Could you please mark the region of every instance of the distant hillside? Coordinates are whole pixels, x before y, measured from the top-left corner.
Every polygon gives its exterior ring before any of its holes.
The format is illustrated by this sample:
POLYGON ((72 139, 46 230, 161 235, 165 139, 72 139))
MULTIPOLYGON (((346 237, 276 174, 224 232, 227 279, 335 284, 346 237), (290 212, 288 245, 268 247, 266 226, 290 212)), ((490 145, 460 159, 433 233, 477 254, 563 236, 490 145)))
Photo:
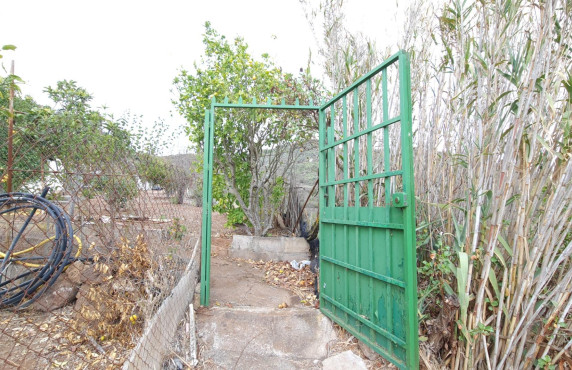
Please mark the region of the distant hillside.
POLYGON ((190 175, 191 173, 191 168, 196 160, 196 155, 192 153, 186 154, 179 154, 175 155, 163 156, 162 158, 169 162, 175 166, 185 171, 190 175))

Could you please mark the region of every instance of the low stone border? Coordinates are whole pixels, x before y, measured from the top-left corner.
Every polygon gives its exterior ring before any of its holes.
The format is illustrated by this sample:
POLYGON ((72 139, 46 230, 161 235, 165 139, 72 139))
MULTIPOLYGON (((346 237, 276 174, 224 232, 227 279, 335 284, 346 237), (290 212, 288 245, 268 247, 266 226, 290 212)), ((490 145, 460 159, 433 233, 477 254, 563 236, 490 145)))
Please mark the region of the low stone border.
POLYGON ((234 258, 239 258, 256 260, 263 260, 267 261, 272 260, 276 261, 309 260, 309 246, 306 240, 301 237, 260 237, 254 236, 234 235, 231 247, 229 251, 229 255, 234 258))

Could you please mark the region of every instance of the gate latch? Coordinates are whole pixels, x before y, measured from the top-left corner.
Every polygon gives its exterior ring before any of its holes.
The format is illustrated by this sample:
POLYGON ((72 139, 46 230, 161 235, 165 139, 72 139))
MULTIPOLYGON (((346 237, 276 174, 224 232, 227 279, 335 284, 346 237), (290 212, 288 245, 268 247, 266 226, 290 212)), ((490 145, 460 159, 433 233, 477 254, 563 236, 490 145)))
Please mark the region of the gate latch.
POLYGON ((393 206, 395 207, 402 208, 407 206, 407 204, 406 193, 400 192, 398 193, 396 193, 392 194, 393 206))

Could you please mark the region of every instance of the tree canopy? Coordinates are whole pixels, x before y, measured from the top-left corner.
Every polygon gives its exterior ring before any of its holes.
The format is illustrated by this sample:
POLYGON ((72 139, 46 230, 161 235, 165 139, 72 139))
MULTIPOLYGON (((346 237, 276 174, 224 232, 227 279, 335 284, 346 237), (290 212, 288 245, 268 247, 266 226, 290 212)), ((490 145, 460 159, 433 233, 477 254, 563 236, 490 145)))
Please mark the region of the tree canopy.
MULTIPOLYGON (((271 228, 273 216, 281 200, 276 195, 283 192, 284 176, 302 146, 314 135, 318 120, 314 114, 297 111, 220 109, 216 111, 215 130, 214 165, 215 169, 213 194, 216 210, 229 214, 229 222, 250 222, 255 235, 263 235, 271 228)), ((319 101, 323 90, 319 81, 311 77, 309 70, 297 77, 283 71, 271 61, 268 55, 264 53, 259 60, 249 54, 247 43, 240 37, 230 40, 219 34, 207 21, 203 41, 206 50, 200 63, 195 63, 195 72, 182 70, 174 82, 179 95, 175 103, 181 113, 188 120, 187 132, 191 140, 200 151, 203 147, 205 110, 210 107, 212 99, 249 102, 254 99, 259 102, 271 101, 278 103, 283 99, 288 104, 294 104, 297 98, 303 105, 311 100, 319 101)))

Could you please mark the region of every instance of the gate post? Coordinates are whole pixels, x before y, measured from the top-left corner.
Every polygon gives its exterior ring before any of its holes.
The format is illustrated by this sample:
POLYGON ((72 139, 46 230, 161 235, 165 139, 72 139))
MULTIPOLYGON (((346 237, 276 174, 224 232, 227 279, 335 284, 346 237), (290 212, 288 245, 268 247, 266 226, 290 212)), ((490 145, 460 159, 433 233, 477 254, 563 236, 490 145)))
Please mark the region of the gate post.
POLYGON ((205 110, 205 114, 203 147, 203 206, 202 210, 201 247, 201 280, 200 285, 201 289, 200 302, 201 306, 208 306, 210 293, 210 268, 211 234, 212 206, 212 182, 213 162, 214 130, 214 109, 209 110, 205 110))
POLYGON ((404 240, 405 248, 404 252, 406 287, 405 301, 407 308, 406 312, 408 325, 406 329, 407 345, 407 364, 412 369, 419 369, 418 319, 417 314, 417 274, 416 241, 415 200, 413 165, 412 134, 412 113, 410 67, 410 61, 407 53, 402 52, 399 59, 400 101, 400 111, 402 116, 401 125, 401 137, 403 182, 406 205, 404 212, 404 229, 405 233, 404 240))

